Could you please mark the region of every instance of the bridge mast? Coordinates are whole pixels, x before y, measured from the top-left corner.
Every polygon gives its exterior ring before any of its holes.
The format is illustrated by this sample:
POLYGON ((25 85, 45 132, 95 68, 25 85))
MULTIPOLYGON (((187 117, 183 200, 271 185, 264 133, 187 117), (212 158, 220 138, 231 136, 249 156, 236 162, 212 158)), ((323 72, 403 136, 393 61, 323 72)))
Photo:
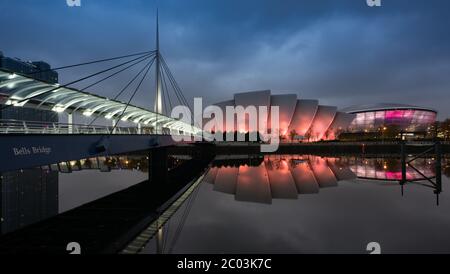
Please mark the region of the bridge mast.
POLYGON ((156 20, 156 71, 156 94, 154 107, 154 111, 159 114, 163 114, 162 103, 161 83, 160 74, 160 55, 159 34, 159 14, 157 9, 156 20))

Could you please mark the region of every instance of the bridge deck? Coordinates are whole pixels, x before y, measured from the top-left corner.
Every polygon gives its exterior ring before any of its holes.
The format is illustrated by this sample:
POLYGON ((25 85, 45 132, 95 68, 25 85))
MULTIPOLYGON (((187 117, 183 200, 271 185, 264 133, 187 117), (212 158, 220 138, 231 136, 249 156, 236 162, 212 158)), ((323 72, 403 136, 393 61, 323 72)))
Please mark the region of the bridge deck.
POLYGON ((100 135, 92 134, 86 135, 82 134, 60 135, 36 135, 9 134, 5 135, 0 135, 0 172, 11 171, 47 165, 62 162, 90 158, 100 156, 116 155, 148 150, 154 148, 174 145, 179 143, 174 141, 171 136, 167 135, 100 135))

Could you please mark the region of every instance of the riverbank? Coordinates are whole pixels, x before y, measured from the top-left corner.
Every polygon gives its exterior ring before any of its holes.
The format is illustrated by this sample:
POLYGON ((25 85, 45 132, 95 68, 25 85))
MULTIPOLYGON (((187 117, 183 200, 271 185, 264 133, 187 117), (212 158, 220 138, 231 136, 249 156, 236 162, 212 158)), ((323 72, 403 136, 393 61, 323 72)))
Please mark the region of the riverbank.
MULTIPOLYGON (((277 154, 313 154, 336 155, 356 154, 359 155, 400 155, 402 150, 402 146, 401 142, 326 142, 322 143, 284 143, 280 144, 278 151, 274 152, 277 154)), ((217 155, 244 154, 261 154, 261 145, 253 143, 216 143, 214 150, 217 155)), ((422 153, 426 150, 432 147, 435 143, 427 142, 413 142, 409 143, 405 143, 405 153, 410 154, 415 154, 422 153)), ((441 149, 443 154, 450 154, 450 143, 441 143, 441 149)), ((435 153, 430 151, 430 155, 435 153)))

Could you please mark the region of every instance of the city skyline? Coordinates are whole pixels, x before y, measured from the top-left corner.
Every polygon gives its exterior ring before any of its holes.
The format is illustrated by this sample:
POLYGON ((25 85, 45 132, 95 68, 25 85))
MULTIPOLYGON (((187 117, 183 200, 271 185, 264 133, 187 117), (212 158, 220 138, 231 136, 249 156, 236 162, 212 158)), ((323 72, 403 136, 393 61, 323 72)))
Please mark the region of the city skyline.
MULTIPOLYGON (((49 1, 37 3, 33 1, 2 1, 1 6, 13 10, 0 19, 3 24, 11 22, 13 26, 5 29, 5 39, 0 48, 8 56, 29 60, 41 60, 49 62, 53 67, 153 48, 155 43, 155 17, 157 4, 160 11, 161 47, 187 98, 206 97, 207 104, 223 100, 236 92, 271 89, 276 93, 297 93, 301 99, 319 99, 326 104, 343 108, 353 105, 373 103, 404 103, 433 108, 439 111, 438 119, 443 120, 450 116, 450 111, 446 107, 446 94, 449 87, 450 55, 447 50, 450 42, 445 34, 448 21, 446 14, 450 7, 447 2, 438 0, 429 5, 420 1, 399 1, 383 3, 382 7, 369 8, 364 1, 324 1, 320 3, 309 1, 290 1, 284 5, 276 5, 276 1, 183 1, 131 1, 116 1, 93 0, 82 2, 82 6, 70 8, 64 1, 49 1)), ((149 91, 135 98, 135 105, 151 108, 155 96, 150 79, 144 88, 149 91)), ((121 79, 93 90, 98 95, 110 96, 118 91, 121 79)), ((80 70, 69 73, 61 73, 61 83, 84 75, 80 70)))

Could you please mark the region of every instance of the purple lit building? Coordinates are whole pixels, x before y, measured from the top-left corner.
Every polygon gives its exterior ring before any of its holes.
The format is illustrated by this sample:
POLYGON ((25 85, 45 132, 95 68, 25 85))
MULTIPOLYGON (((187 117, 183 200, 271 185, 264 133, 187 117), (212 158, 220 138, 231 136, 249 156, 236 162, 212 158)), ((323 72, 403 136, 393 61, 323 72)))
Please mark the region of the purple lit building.
POLYGON ((399 104, 375 104, 371 105, 367 105, 352 107, 341 110, 341 111, 352 114, 356 114, 356 117, 350 126, 348 131, 352 133, 368 133, 381 132, 384 130, 388 130, 389 127, 394 127, 400 132, 410 134, 426 133, 432 124, 436 121, 437 115, 437 111, 428 108, 399 104))

